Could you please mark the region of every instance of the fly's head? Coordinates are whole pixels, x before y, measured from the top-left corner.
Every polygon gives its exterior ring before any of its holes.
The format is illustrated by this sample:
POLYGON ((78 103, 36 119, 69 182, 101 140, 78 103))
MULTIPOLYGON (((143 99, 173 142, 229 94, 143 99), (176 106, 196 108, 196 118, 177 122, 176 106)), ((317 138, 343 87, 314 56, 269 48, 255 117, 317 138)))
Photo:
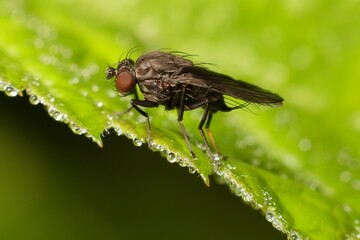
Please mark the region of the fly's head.
POLYGON ((106 79, 110 79, 114 77, 115 81, 115 86, 118 91, 121 95, 126 95, 133 94, 136 90, 136 85, 137 81, 134 69, 134 61, 128 58, 127 58, 119 62, 117 69, 109 66, 106 70, 107 75, 106 79))

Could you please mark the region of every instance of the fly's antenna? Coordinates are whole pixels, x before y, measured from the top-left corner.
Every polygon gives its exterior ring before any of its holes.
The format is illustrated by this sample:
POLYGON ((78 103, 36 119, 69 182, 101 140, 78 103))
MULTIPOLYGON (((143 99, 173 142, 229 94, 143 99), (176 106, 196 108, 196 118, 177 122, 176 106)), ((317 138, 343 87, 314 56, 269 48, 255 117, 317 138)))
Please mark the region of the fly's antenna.
POLYGON ((120 61, 124 59, 129 59, 133 53, 139 49, 139 47, 135 46, 137 47, 132 47, 129 51, 125 52, 123 52, 120 56, 118 60, 118 62, 122 62, 120 61), (123 58, 123 57, 126 52, 125 58, 123 58))
POLYGON ((132 48, 127 52, 126 57, 126 59, 129 59, 135 51, 136 51, 140 48, 137 46, 136 46, 132 48))
POLYGON ((122 58, 125 52, 123 52, 120 56, 118 60, 118 63, 120 63, 123 58, 122 58))

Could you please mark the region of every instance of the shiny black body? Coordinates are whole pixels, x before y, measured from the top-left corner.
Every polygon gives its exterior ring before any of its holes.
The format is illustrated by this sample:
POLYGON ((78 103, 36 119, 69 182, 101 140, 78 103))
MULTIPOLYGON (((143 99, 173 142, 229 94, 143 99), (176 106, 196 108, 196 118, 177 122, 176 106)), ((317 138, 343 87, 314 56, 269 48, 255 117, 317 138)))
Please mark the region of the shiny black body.
POLYGON ((193 64, 194 63, 179 54, 156 51, 140 56, 135 63, 131 59, 127 58, 121 61, 116 69, 111 67, 107 68, 107 79, 115 77, 115 81, 121 83, 120 74, 125 71, 135 81, 144 97, 144 100, 140 100, 137 96, 135 89, 124 94, 135 94, 135 98, 131 102, 132 106, 148 119, 149 141, 149 145, 151 140, 151 133, 148 115, 139 107, 156 107, 159 105, 164 105, 166 110, 177 109, 179 125, 191 154, 195 159, 195 156, 186 135, 182 122, 184 111, 194 109, 202 106, 205 110, 199 125, 199 129, 206 146, 208 154, 213 158, 202 128, 205 122, 209 137, 216 151, 218 151, 209 128, 212 114, 218 111, 226 112, 243 107, 250 103, 264 105, 282 105, 283 99, 278 95, 253 85, 210 70, 202 66, 193 64), (224 98, 226 95, 235 98, 243 100, 246 104, 239 104, 231 107, 226 104, 224 98))

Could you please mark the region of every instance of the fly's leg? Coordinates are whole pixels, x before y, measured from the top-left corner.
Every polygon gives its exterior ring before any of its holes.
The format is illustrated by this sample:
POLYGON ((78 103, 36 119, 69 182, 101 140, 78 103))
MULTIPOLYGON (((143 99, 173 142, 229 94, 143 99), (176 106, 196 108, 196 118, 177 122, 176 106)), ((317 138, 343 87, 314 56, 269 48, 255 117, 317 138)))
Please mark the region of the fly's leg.
POLYGON ((220 158, 223 158, 215 142, 212 132, 211 133, 209 126, 210 128, 210 125, 212 117, 212 113, 210 112, 207 118, 207 121, 205 127, 206 130, 209 138, 217 154, 220 158))
MULTIPOLYGON (((130 112, 134 107, 132 104, 128 109, 123 112, 115 114, 118 116, 121 116, 126 114, 130 112)), ((135 94, 135 99, 131 101, 138 101, 139 99, 137 91, 135 91, 134 96, 135 94)), ((141 105, 140 103, 139 105, 141 105)))
MULTIPOLYGON (((212 160, 214 160, 214 157, 212 153, 211 152, 208 142, 204 133, 203 129, 202 129, 205 122, 208 117, 208 120, 211 115, 211 112, 209 116, 209 105, 207 101, 205 101, 205 110, 203 114, 199 125, 198 128, 205 144, 207 154, 209 155, 212 160)), ((214 146, 213 138, 212 140, 212 135, 211 134, 210 138, 214 146)), ((209 129, 207 128, 206 128, 207 130, 209 129)), ((215 149, 217 150, 216 147, 215 149)))
POLYGON ((134 107, 132 106, 130 107, 126 110, 125 111, 120 113, 116 113, 116 116, 121 116, 126 114, 130 112, 134 107))
POLYGON ((177 107, 178 115, 178 121, 180 128, 182 134, 188 149, 193 159, 196 159, 196 156, 191 146, 186 133, 182 120, 183 119, 183 115, 185 108, 184 101, 185 103, 185 93, 186 87, 184 86, 182 90, 181 98, 180 100, 180 104, 178 108, 177 107))
MULTIPOLYGON (((148 101, 144 100, 134 99, 130 101, 132 102, 131 103, 132 107, 138 111, 139 113, 145 117, 146 117, 147 126, 148 138, 148 146, 151 147, 152 145, 152 134, 151 130, 150 123, 149 115, 141 109, 140 110, 139 106, 151 108, 149 107, 157 107, 159 104, 155 102, 148 101)), ((131 109, 132 108, 128 109, 131 110, 131 109)))

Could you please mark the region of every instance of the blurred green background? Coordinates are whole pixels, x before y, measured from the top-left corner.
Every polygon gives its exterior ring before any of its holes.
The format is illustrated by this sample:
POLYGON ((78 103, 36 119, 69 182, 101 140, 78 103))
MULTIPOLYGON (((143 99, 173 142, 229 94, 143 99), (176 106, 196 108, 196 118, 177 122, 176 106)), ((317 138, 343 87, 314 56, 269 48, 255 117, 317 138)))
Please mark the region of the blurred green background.
MULTIPOLYGON (((357 16, 360 9, 360 4, 355 1, 251 1, 109 1, 57 0, 46 2, 37 0, 21 1, 0 1, 1 11, 11 10, 13 19, 21 17, 24 10, 33 21, 26 26, 35 30, 39 20, 58 31, 61 43, 72 47, 73 54, 70 60, 80 64, 95 62, 104 65, 116 62, 120 54, 136 46, 149 51, 164 47, 199 55, 195 61, 219 64, 215 70, 254 83, 278 93, 285 98, 285 106, 280 110, 268 111, 255 118, 251 113, 234 116, 234 121, 241 119, 261 143, 267 146, 289 169, 298 170, 301 176, 314 176, 332 190, 336 200, 355 203, 360 187, 359 165, 360 99, 358 95, 360 87, 360 75, 357 69, 360 62, 360 20, 357 16)), ((129 140, 113 134, 104 138, 103 150, 84 137, 74 135, 65 124, 54 122, 42 107, 29 105, 27 98, 9 98, 0 92, 0 194, 0 239, 220 239, 285 239, 259 213, 246 206, 223 186, 212 180, 210 188, 205 187, 201 179, 189 174, 188 170, 169 163, 157 153, 152 153, 144 147, 136 149, 129 140)), ((14 45, 2 52, 13 53, 18 39, 23 38, 20 31, 14 38, 14 45)), ((214 126, 215 132, 221 132, 221 126, 214 126)), ((18 59, 25 63, 34 59, 18 59)), ((42 44, 41 39, 33 44, 42 44)))

